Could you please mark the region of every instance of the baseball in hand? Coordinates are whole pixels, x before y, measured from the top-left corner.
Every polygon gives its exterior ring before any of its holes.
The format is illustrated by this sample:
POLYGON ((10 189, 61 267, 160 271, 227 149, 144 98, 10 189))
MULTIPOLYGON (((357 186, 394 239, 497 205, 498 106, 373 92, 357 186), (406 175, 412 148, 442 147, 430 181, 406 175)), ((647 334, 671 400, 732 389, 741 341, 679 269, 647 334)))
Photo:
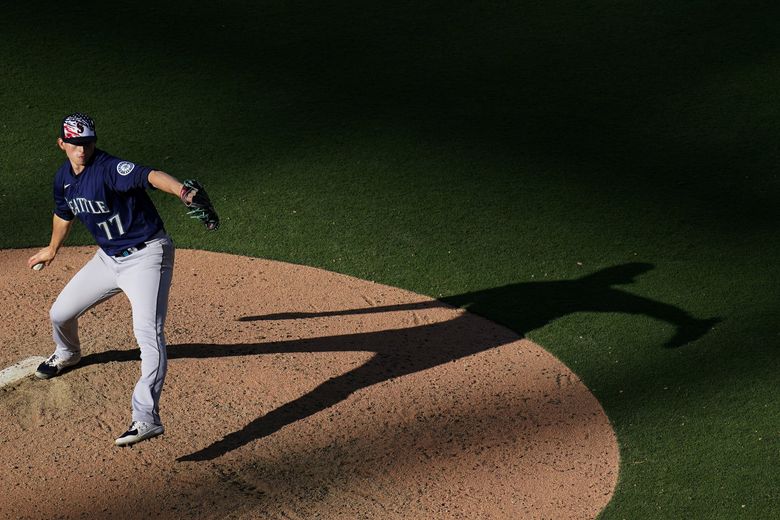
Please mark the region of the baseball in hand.
POLYGON ((36 271, 39 271, 43 269, 45 265, 43 262, 39 262, 32 266, 32 269, 36 271))

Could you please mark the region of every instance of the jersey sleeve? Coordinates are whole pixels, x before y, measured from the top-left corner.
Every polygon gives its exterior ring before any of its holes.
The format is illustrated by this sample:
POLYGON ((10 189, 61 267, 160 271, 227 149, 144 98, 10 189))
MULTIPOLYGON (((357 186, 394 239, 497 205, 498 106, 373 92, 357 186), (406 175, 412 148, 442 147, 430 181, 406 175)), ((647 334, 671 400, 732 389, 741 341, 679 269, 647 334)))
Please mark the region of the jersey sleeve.
POLYGON ((53 186, 53 193, 55 206, 54 213, 63 220, 69 221, 73 220, 74 216, 75 216, 71 209, 68 205, 64 193, 64 186, 60 180, 59 176, 55 176, 55 180, 53 186))
POLYGON ((151 167, 139 165, 132 162, 114 157, 112 157, 105 162, 105 170, 104 172, 106 183, 112 190, 119 192, 126 192, 138 189, 155 189, 148 181, 149 173, 153 170, 151 167))

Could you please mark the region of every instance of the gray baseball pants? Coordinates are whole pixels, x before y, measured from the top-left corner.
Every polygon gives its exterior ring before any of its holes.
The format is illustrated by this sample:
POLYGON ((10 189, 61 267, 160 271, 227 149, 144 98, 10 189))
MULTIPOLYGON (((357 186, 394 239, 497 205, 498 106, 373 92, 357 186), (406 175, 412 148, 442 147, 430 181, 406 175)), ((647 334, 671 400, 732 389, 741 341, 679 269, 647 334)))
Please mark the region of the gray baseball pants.
POLYGON ((86 311, 120 292, 124 292, 131 303, 134 333, 141 352, 141 375, 135 387, 132 397, 132 420, 160 424, 159 401, 167 369, 167 357, 164 328, 173 269, 175 251, 171 238, 161 232, 145 244, 148 246, 125 257, 111 257, 99 248, 96 254, 65 286, 50 310, 54 341, 56 345, 55 352, 63 361, 81 357, 81 346, 78 334, 78 318, 86 311))

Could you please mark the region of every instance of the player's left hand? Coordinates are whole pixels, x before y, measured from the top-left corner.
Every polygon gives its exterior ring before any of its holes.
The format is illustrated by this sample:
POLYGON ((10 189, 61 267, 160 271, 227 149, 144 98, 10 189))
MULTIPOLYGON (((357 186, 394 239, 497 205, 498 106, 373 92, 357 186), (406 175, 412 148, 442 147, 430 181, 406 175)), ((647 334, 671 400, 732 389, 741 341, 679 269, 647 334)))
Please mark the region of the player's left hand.
POLYGON ((191 217, 197 219, 202 222, 209 231, 213 231, 219 229, 219 218, 204 187, 196 180, 192 179, 184 180, 180 195, 180 198, 185 205, 191 209, 188 213, 191 217))

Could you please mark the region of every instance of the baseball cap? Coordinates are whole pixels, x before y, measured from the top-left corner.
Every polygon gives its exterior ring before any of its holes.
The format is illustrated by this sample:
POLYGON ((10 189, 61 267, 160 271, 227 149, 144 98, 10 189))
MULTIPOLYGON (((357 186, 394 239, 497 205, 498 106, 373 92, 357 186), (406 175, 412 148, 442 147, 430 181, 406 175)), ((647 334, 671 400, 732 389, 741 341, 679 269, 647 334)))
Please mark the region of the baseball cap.
POLYGON ((97 139, 94 120, 88 115, 81 113, 74 113, 64 117, 60 130, 60 136, 64 142, 76 145, 84 145, 96 141, 97 139))

